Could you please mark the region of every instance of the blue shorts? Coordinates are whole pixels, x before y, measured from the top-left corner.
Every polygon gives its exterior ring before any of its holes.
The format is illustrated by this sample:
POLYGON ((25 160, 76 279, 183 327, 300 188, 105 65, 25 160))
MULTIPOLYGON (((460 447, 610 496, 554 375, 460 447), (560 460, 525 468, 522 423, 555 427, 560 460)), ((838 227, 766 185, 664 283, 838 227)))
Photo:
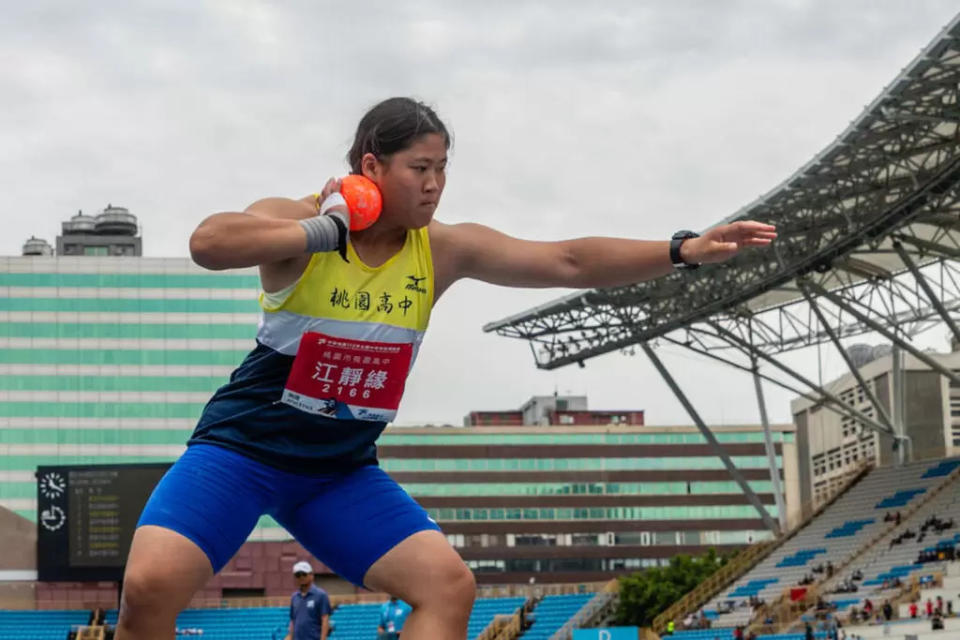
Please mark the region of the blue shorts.
POLYGON ((360 586, 368 569, 388 551, 410 535, 423 530, 440 530, 435 521, 391 478, 378 466, 368 465, 349 471, 316 476, 300 475, 275 469, 235 452, 215 445, 192 444, 156 486, 142 513, 138 525, 155 525, 178 532, 197 544, 207 554, 215 573, 220 571, 245 541, 263 514, 269 514, 312 554, 331 569, 354 584, 360 586))

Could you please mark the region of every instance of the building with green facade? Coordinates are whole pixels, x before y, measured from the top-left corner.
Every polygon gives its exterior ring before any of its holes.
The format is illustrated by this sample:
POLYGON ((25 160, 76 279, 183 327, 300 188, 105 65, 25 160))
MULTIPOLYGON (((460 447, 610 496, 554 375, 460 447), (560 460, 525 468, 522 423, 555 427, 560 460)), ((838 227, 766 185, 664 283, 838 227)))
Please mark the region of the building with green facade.
MULTIPOLYGON (((482 582, 523 582, 534 576, 541 581, 576 581, 599 580, 642 567, 662 565, 677 553, 699 553, 711 548, 738 548, 773 536, 696 427, 568 426, 393 428, 384 433, 379 449, 382 464, 432 515, 482 582)), ((772 517, 778 518, 761 426, 715 428, 715 435, 772 517)), ((795 520, 798 510, 796 452, 792 425, 776 425, 772 431, 788 523, 795 520)))
POLYGON ((37 465, 109 462, 169 461, 178 456, 205 402, 252 346, 258 319, 258 279, 254 270, 215 273, 204 271, 182 258, 24 256, 0 258, 0 504, 34 521, 36 517, 33 472, 37 465))

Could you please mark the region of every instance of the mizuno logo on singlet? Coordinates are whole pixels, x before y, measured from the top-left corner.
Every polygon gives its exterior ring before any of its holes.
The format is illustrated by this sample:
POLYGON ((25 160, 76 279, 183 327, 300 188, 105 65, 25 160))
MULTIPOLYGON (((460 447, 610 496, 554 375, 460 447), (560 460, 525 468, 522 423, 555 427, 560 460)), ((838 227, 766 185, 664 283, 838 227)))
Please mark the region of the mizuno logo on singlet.
POLYGON ((421 286, 420 283, 428 278, 424 277, 418 277, 414 275, 407 275, 406 277, 412 282, 406 284, 405 289, 407 290, 416 291, 420 293, 427 293, 427 289, 421 286))

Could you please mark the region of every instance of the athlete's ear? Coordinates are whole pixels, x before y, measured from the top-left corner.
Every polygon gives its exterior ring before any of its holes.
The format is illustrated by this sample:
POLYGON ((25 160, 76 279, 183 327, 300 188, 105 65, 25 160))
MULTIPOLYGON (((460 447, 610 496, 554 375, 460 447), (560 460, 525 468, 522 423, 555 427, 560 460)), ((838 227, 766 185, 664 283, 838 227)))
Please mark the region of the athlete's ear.
POLYGON ((385 172, 386 166, 375 154, 367 152, 362 156, 360 164, 362 174, 369 179, 375 182, 379 183, 380 176, 385 172))

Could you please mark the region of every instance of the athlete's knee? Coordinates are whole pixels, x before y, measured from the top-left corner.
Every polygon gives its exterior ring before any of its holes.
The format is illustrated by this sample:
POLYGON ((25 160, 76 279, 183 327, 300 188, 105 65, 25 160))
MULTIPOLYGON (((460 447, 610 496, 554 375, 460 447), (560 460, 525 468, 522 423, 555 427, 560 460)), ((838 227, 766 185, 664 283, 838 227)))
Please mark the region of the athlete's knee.
POLYGON ((461 563, 460 569, 452 580, 451 589, 452 599, 460 609, 460 611, 465 617, 469 617, 471 612, 477 595, 476 580, 474 574, 465 564, 461 563))
POLYGON ((128 626, 143 622, 166 618, 174 618, 179 613, 182 589, 178 585, 174 576, 160 572, 153 572, 144 569, 128 568, 124 577, 121 596, 120 622, 128 626))
POLYGON ((476 581, 472 572, 462 561, 458 559, 445 562, 442 566, 437 568, 428 598, 429 602, 422 602, 420 606, 441 606, 448 612, 456 616, 469 616, 476 596, 476 581))

